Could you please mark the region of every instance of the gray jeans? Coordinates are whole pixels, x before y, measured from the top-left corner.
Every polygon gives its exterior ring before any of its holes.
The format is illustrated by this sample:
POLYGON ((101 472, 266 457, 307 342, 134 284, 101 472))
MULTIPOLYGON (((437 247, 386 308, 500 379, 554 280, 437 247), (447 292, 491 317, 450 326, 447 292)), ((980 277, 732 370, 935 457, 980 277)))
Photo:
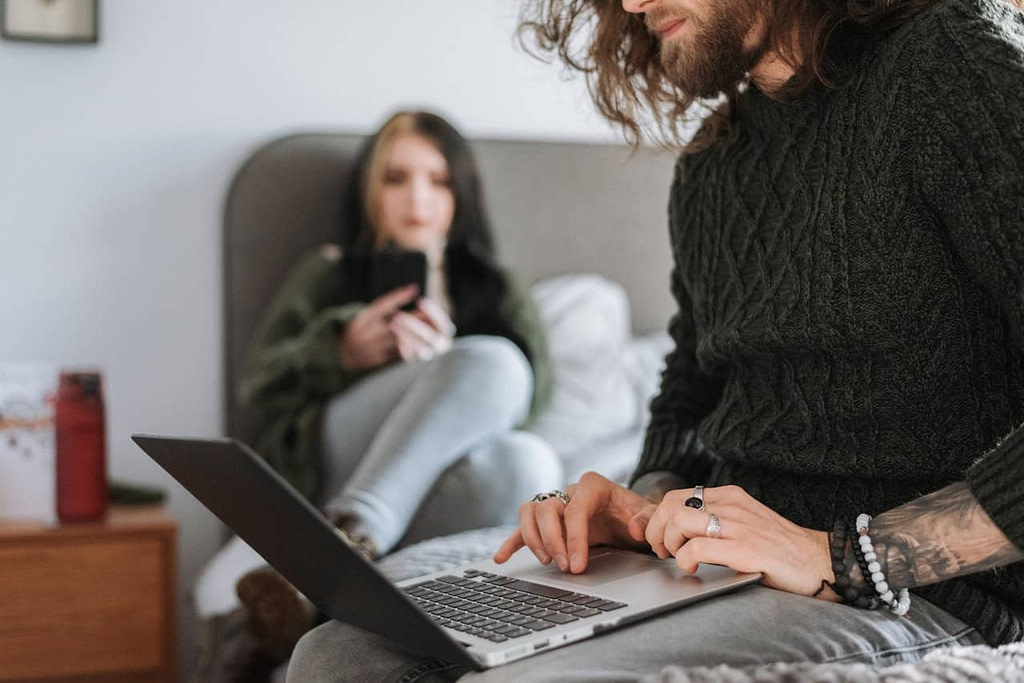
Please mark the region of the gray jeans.
POLYGON ((288 668, 289 683, 312 683, 346 681, 432 682, 561 681, 641 681, 670 666, 695 667, 741 667, 781 662, 866 663, 877 667, 919 659, 931 649, 951 644, 981 644, 985 642, 972 628, 921 598, 914 597, 908 619, 894 616, 884 610, 870 611, 785 593, 760 586, 750 586, 578 643, 483 672, 468 672, 424 656, 414 655, 384 638, 336 621, 321 625, 299 641, 288 668))
POLYGON ((325 411, 322 449, 329 497, 324 509, 333 514, 352 514, 357 521, 353 532, 370 536, 381 552, 421 539, 476 528, 515 523, 518 505, 535 493, 560 486, 564 477, 560 460, 547 443, 535 435, 514 429, 528 414, 532 397, 532 371, 523 353, 507 339, 485 336, 459 337, 447 354, 425 362, 401 363, 373 374, 330 402, 325 411))

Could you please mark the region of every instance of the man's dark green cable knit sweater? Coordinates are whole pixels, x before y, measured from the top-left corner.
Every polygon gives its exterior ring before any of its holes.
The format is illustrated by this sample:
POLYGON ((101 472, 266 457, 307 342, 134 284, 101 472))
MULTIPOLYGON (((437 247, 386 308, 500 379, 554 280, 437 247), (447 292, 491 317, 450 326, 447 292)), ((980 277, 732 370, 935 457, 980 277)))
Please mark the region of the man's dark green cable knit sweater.
MULTIPOLYGON (((676 262, 671 286, 680 308, 670 327, 677 346, 669 358, 635 478, 658 469, 675 471, 690 485, 736 483, 799 525, 826 531, 838 517, 851 521, 858 512, 877 514, 966 477, 982 506, 1015 544, 1024 548, 1024 431, 1014 431, 1024 423, 1024 15, 1000 0, 943 0, 895 31, 868 39, 850 56, 857 75, 837 90, 817 87, 790 103, 779 103, 750 88, 742 101, 735 138, 680 159, 670 201, 671 238, 676 262)), ((1024 563, 921 589, 915 592, 974 626, 992 644, 1024 639, 1024 563)))

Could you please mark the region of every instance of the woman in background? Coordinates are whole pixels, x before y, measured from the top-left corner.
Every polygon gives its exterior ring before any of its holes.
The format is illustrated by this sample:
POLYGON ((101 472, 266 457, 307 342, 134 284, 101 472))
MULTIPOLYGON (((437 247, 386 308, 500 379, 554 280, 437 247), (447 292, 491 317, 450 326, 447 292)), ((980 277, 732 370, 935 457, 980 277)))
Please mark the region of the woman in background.
MULTIPOLYGON (((549 402, 552 385, 546 342, 537 311, 526 289, 497 265, 476 166, 466 140, 444 119, 426 112, 400 112, 367 141, 357 159, 344 209, 341 244, 323 247, 299 263, 276 296, 257 333, 240 389, 244 399, 261 415, 264 427, 256 450, 304 495, 322 504, 322 509, 350 543, 371 559, 387 553, 401 541, 513 522, 522 499, 562 484, 561 463, 547 443, 522 430, 549 402), (394 247, 423 252, 428 263, 425 293, 410 285, 371 299, 367 268, 358 266, 375 250, 394 247)), ((245 575, 237 587, 255 630, 280 655, 286 655, 308 624, 308 613, 289 612, 280 594, 285 581, 267 569, 245 575)))

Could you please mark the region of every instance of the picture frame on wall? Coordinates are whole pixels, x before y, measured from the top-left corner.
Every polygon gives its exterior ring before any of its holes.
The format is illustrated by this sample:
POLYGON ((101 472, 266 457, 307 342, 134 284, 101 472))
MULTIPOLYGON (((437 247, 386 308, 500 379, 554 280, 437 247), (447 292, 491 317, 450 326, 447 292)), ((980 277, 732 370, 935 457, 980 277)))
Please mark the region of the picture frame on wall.
POLYGON ((99 39, 99 0, 0 0, 0 36, 6 40, 55 43, 95 44, 99 39))

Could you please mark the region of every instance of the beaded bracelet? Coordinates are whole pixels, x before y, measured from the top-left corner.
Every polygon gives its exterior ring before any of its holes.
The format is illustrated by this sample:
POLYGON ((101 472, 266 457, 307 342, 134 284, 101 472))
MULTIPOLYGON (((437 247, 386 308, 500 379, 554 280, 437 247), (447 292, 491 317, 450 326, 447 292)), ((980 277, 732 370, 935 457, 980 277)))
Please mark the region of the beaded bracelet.
POLYGON ((832 569, 835 576, 835 581, 828 585, 842 600, 846 604, 854 604, 860 594, 856 587, 851 585, 845 564, 846 544, 848 537, 846 522, 837 519, 830 540, 830 554, 832 562, 832 569))
MULTIPOLYGON (((862 569, 865 573, 865 580, 869 579, 873 583, 875 592, 880 600, 887 605, 892 612, 898 616, 903 616, 908 612, 910 603, 909 591, 905 588, 899 591, 898 597, 893 593, 885 579, 868 533, 871 516, 865 514, 861 514, 857 517, 855 526, 858 536, 855 546, 855 553, 860 550, 863 558, 862 569)), ((859 561, 861 555, 857 555, 859 561)))
POLYGON ((865 557, 863 549, 858 542, 852 542, 851 544, 854 555, 861 571, 868 593, 859 595, 854 603, 858 607, 871 610, 876 610, 883 604, 875 590, 873 584, 870 579, 871 573, 868 568, 869 562, 865 557))

